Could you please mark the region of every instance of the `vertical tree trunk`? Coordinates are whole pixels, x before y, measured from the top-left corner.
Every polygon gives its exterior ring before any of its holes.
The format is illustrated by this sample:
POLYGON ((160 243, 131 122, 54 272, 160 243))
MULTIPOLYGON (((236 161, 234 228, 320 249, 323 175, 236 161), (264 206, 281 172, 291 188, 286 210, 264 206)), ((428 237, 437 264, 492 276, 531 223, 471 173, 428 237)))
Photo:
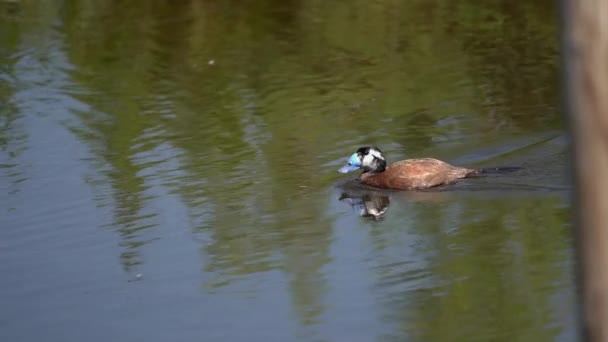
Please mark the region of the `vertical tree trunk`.
POLYGON ((592 341, 608 341, 608 0, 562 0, 563 38, 563 57, 565 69, 566 92, 571 128, 574 139, 574 153, 576 189, 578 249, 583 321, 583 336, 592 341))

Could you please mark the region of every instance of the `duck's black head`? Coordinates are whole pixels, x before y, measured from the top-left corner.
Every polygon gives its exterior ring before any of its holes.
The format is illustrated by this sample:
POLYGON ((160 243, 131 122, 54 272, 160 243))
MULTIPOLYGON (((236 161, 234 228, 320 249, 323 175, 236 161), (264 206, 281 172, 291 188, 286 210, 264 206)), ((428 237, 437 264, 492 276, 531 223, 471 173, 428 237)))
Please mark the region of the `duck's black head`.
POLYGON ((342 173, 345 173, 359 169, 361 169, 365 172, 383 172, 386 168, 386 161, 380 149, 376 147, 360 147, 349 159, 347 165, 337 170, 342 173))

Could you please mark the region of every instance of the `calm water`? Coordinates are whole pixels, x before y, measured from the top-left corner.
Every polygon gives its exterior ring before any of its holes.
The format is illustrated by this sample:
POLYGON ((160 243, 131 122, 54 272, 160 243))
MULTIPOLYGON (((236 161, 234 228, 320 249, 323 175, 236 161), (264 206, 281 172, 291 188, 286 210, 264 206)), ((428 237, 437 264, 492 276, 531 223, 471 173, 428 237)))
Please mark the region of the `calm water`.
POLYGON ((575 339, 576 325, 568 178, 564 172, 568 146, 559 110, 557 27, 554 2, 468 1, 248 1, 46 1, 0 1, 0 341, 539 341, 575 339), (335 171, 357 147, 368 144, 379 145, 390 159, 431 156, 468 167, 523 166, 518 172, 462 181, 453 186, 424 192, 374 192, 353 183, 354 174, 342 175, 335 171))

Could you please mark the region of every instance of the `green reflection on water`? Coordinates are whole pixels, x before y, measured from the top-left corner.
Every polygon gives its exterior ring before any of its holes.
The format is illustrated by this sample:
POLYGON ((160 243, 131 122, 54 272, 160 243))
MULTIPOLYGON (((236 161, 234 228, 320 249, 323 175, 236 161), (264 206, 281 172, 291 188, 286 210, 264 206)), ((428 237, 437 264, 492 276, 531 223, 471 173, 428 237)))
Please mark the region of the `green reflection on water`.
MULTIPOLYGON (((384 259, 378 269, 378 290, 383 305, 387 307, 387 319, 400 322, 403 335, 412 334, 423 340, 494 340, 510 340, 551 339, 561 332, 561 327, 547 324, 558 317, 560 307, 572 305, 563 302, 563 298, 554 297, 556 291, 572 280, 563 276, 564 267, 571 267, 568 262, 570 241, 567 225, 569 213, 558 196, 542 199, 495 200, 491 201, 470 198, 463 203, 454 198, 443 203, 442 208, 421 203, 408 207, 407 215, 414 218, 414 229, 420 234, 417 252, 424 256, 428 263, 422 267, 409 260, 404 263, 401 258, 394 259, 383 250, 397 249, 409 242, 396 237, 384 237, 381 250, 375 258, 384 259)), ((400 236, 402 232, 391 232, 380 235, 396 234, 400 236)), ((397 341, 400 334, 391 336, 397 341)))
MULTIPOLYGON (((113 212, 107 226, 120 234, 123 265, 127 270, 146 262, 140 252, 157 238, 163 210, 151 205, 167 194, 177 194, 190 213, 193 236, 202 236, 203 271, 212 275, 204 290, 217 291, 277 269, 285 273, 294 311, 302 327, 323 323, 333 289, 324 267, 332 263, 332 255, 359 251, 331 251, 341 211, 327 204, 328 190, 336 184, 335 166, 359 144, 372 143, 387 146, 394 159, 404 155, 458 158, 449 153, 473 154, 480 146, 559 130, 556 31, 553 3, 456 2, 440 1, 384 2, 263 1, 239 4, 232 2, 67 1, 42 9, 25 1, 18 5, 17 25, 5 22, 16 42, 21 31, 40 30, 36 23, 43 16, 56 16, 65 41, 65 54, 74 67, 69 73, 79 88, 65 91, 91 108, 74 112, 78 120, 67 125, 90 150, 98 201, 113 212)), ((358 220, 352 234, 368 230, 372 254, 404 247, 399 237, 405 220, 417 231, 429 257, 421 278, 429 283, 421 290, 408 289, 409 279, 379 278, 375 294, 383 318, 399 326, 395 340, 407 336, 423 340, 484 339, 524 340, 549 339, 562 332, 562 327, 546 328, 558 318, 550 298, 568 275, 568 212, 553 195, 505 200, 467 196, 456 203, 455 194, 447 204, 394 198, 386 221, 378 224, 358 220)), ((0 110, 7 128, 0 131, 3 146, 12 143, 17 109, 0 110)), ((403 262, 404 255, 390 255, 390 263, 403 262)), ((11 89, 0 88, 0 98, 11 97, 11 89)), ((18 48, 2 43, 9 50, 18 48)))

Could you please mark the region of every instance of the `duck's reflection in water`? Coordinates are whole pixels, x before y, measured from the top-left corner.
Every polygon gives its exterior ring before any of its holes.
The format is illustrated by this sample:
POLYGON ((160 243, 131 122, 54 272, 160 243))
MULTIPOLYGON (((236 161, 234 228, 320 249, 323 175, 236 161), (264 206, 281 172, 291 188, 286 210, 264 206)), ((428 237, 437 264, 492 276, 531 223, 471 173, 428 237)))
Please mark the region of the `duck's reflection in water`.
POLYGON ((379 190, 368 187, 357 182, 348 182, 339 186, 340 194, 338 200, 348 204, 355 210, 359 216, 369 218, 376 220, 382 219, 388 210, 391 202, 391 196, 397 200, 406 200, 418 202, 440 202, 446 199, 449 195, 449 191, 445 191, 448 187, 439 187, 417 191, 401 191, 379 190))
POLYGON ((348 192, 342 192, 339 198, 340 201, 350 204, 358 213, 362 217, 367 217, 375 219, 381 219, 386 212, 390 204, 390 200, 388 195, 382 192, 376 191, 363 191, 355 192, 352 191, 348 192))

